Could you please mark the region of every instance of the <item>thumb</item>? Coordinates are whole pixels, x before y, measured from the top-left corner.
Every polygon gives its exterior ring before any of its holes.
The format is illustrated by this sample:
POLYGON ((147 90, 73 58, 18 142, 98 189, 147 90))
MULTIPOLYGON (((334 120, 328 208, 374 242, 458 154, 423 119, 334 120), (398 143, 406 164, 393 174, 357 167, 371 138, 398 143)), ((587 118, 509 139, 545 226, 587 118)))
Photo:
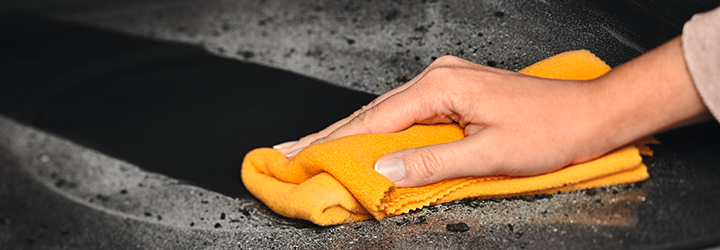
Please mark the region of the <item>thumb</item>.
POLYGON ((453 178, 468 176, 482 176, 495 174, 496 170, 496 166, 490 158, 491 154, 486 150, 483 150, 476 138, 465 137, 467 138, 452 142, 416 148, 407 149, 387 154, 379 158, 375 164, 375 170, 392 181, 399 187, 413 187, 422 186, 453 178))

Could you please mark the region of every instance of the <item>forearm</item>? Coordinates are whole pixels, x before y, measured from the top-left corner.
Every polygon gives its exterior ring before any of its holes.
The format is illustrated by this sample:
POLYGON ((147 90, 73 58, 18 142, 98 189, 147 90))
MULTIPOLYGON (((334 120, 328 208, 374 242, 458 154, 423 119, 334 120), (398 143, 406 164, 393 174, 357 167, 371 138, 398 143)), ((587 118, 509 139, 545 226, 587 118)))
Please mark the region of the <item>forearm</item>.
POLYGON ((595 80, 596 84, 599 123, 599 131, 606 131, 604 137, 607 142, 615 146, 619 146, 648 135, 706 120, 712 118, 694 85, 687 67, 680 38, 678 37, 663 45, 629 62, 618 67, 602 77, 595 80))

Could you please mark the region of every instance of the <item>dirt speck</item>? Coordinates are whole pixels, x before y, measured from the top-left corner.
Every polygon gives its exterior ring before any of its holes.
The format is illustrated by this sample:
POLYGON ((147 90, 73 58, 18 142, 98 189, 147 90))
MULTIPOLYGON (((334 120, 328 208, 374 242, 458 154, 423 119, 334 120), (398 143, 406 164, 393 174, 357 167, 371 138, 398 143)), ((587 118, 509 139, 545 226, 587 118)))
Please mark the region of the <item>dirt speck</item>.
POLYGON ((385 12, 384 19, 388 22, 390 22, 396 20, 400 15, 400 11, 396 9, 394 9, 390 11, 386 13, 385 12))
MULTIPOLYGON (((237 51, 236 54, 243 57, 245 59, 249 59, 255 57, 255 54, 253 52, 249 51, 237 51)), ((202 195, 201 193, 200 195, 202 195)))
POLYGON ((521 196, 521 198, 523 201, 530 202, 534 202, 536 200, 535 196, 529 195, 523 195, 525 196, 521 196))
POLYGON ((585 194, 589 196, 595 196, 597 193, 596 189, 592 188, 587 189, 585 190, 585 194))
POLYGON ((462 222, 458 222, 460 223, 452 224, 447 224, 446 229, 448 230, 446 231, 457 232, 465 232, 469 230, 469 226, 466 223, 462 222))

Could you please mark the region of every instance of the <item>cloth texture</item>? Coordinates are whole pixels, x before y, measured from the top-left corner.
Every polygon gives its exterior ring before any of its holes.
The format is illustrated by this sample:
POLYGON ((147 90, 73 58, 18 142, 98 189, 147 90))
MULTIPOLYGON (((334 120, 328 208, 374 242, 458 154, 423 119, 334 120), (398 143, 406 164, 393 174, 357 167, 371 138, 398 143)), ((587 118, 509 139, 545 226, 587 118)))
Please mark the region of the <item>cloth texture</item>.
MULTIPOLYGON (((427 206, 449 201, 473 197, 488 198, 548 193, 635 182, 648 178, 647 170, 639 153, 651 154, 651 150, 641 143, 627 146, 592 161, 567 167, 554 172, 535 176, 493 176, 456 178, 421 187, 407 188, 398 188, 388 179, 373 170, 373 164, 381 155, 404 149, 454 141, 464 138, 463 128, 455 124, 438 125, 415 125, 398 133, 354 135, 307 147, 290 160, 278 151, 268 148, 255 149, 246 155, 241 170, 242 179, 248 191, 274 211, 283 216, 308 220, 320 225, 332 225, 374 218, 380 220, 386 217, 401 214, 427 206)), ((521 73, 551 78, 593 79, 610 70, 609 66, 586 50, 562 53, 527 67, 521 73)))
POLYGON ((704 102, 717 121, 720 120, 720 7, 711 11, 694 15, 691 20, 684 25, 682 39, 684 55, 689 70, 694 83, 704 102))

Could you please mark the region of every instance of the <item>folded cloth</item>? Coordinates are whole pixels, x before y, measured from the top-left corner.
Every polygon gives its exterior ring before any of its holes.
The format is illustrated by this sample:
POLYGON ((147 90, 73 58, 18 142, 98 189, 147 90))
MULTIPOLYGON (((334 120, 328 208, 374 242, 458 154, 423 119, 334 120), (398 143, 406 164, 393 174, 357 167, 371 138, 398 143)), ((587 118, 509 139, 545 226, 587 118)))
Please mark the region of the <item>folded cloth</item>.
MULTIPOLYGON (((464 138, 463 128, 455 124, 438 125, 415 125, 401 132, 382 134, 364 134, 345 137, 307 147, 289 160, 278 151, 268 148, 255 149, 247 154, 242 165, 242 179, 249 192, 278 214, 288 217, 308 220, 320 225, 331 225, 365 220, 373 218, 380 220, 386 217, 401 214, 427 206, 465 198, 488 198, 549 193, 636 182, 648 178, 647 168, 642 162, 640 153, 651 154, 650 150, 644 145, 647 141, 624 147, 592 161, 563 168, 554 172, 535 176, 492 176, 456 178, 421 187, 407 188, 398 188, 388 179, 376 172, 373 167, 375 161, 384 154, 404 149, 454 141, 464 138)), ((611 69, 605 63, 587 50, 578 50, 559 54, 525 68, 521 73, 549 78, 586 79, 596 78, 611 69)))

